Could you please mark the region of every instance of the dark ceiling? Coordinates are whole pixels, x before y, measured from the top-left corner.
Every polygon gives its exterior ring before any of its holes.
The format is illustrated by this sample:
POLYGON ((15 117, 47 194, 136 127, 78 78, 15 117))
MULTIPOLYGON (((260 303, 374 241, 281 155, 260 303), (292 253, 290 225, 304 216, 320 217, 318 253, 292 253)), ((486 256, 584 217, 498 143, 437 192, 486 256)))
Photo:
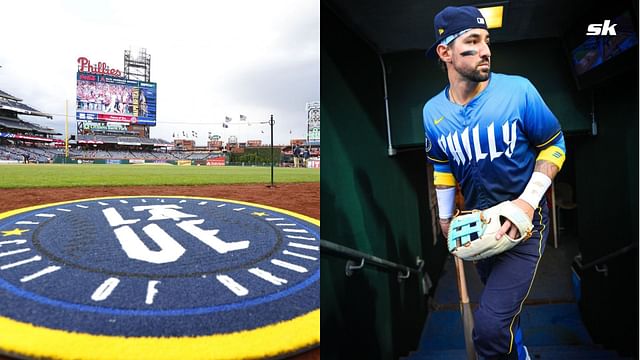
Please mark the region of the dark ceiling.
POLYGON ((593 7, 594 0, 576 1, 554 0, 522 0, 475 2, 461 1, 421 0, 322 0, 323 4, 334 13, 380 53, 387 53, 418 49, 423 50, 428 48, 434 40, 433 19, 435 14, 447 6, 473 5, 478 7, 491 4, 505 4, 503 28, 490 30, 492 43, 555 37, 560 37, 573 22, 593 7))

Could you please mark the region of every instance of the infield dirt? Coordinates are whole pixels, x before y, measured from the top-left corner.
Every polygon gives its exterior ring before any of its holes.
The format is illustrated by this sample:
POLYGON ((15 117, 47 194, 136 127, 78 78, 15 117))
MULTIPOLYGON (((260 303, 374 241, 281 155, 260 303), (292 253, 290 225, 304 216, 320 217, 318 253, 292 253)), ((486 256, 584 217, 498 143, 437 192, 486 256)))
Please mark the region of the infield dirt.
POLYGON ((151 195, 208 197, 242 201, 271 206, 299 213, 316 219, 320 219, 320 183, 296 183, 276 185, 275 189, 262 185, 215 185, 193 186, 139 186, 117 187, 87 187, 65 188, 36 188, 0 189, 0 212, 31 206, 57 202, 97 197, 118 196, 144 196, 151 195))

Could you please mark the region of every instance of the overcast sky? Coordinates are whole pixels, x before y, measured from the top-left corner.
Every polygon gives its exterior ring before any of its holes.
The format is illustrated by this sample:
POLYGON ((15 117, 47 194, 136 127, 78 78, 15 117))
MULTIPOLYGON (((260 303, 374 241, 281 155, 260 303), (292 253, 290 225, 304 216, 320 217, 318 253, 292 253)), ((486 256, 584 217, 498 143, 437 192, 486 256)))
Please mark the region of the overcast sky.
POLYGON ((104 62, 111 68, 124 70, 124 49, 136 54, 144 47, 151 56, 151 81, 157 83, 157 126, 151 128, 151 137, 171 140, 174 132, 198 132, 197 145, 205 145, 208 131, 221 136, 224 141, 234 134, 240 141, 258 139, 269 144, 269 126, 256 124, 250 126, 239 122, 239 114, 246 115, 248 124, 267 120, 272 113, 275 119, 274 144, 288 144, 291 138, 306 138, 306 102, 319 101, 320 89, 319 47, 320 43, 319 0, 254 0, 204 1, 200 0, 158 1, 116 0, 112 1, 58 0, 37 1, 24 0, 2 2, 3 36, 0 54, 0 88, 39 110, 54 115, 52 120, 38 117, 20 116, 25 120, 52 127, 64 134, 65 100, 69 101, 70 134, 75 134, 75 113, 77 58, 84 55, 94 64, 104 62), (232 118, 229 128, 221 127, 226 115, 232 118))

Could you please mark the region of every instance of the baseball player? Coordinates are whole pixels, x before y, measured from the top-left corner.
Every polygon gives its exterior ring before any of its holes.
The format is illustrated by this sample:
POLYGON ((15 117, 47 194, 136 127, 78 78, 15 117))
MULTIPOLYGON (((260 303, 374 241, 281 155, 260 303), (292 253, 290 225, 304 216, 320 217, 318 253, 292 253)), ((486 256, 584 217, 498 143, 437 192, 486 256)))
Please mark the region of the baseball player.
MULTIPOLYGON (((549 217, 547 205, 544 195, 564 162, 566 152, 562 131, 557 119, 544 102, 537 90, 526 78, 490 72, 491 54, 486 22, 479 10, 470 6, 446 7, 434 17, 436 41, 426 55, 437 58, 448 76, 449 84, 424 105, 423 118, 428 160, 434 164, 434 184, 436 188, 440 225, 446 237, 453 214, 456 182, 460 185, 466 209, 486 209, 505 201, 510 201, 525 213, 533 223, 532 236, 509 250, 476 262, 476 267, 484 286, 474 318, 473 340, 479 359, 529 359, 519 326, 519 315, 530 291, 548 234, 549 217)), ((516 227, 506 220, 496 235, 497 240, 507 233, 512 239, 519 235, 516 227)))

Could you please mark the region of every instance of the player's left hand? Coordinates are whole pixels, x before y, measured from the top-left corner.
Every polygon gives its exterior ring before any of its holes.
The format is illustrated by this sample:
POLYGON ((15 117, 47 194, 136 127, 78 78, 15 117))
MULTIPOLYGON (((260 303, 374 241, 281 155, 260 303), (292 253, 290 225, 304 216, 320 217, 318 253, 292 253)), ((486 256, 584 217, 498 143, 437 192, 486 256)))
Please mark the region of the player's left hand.
MULTIPOLYGON (((519 237, 519 233, 517 227, 512 224, 509 220, 505 220, 505 222, 496 234, 496 239, 500 239, 504 234, 506 234, 513 239, 519 237)), ((519 199, 516 199, 511 202, 521 209, 526 213, 530 220, 534 219, 533 218, 534 212, 534 208, 529 204, 523 200, 519 199)))

